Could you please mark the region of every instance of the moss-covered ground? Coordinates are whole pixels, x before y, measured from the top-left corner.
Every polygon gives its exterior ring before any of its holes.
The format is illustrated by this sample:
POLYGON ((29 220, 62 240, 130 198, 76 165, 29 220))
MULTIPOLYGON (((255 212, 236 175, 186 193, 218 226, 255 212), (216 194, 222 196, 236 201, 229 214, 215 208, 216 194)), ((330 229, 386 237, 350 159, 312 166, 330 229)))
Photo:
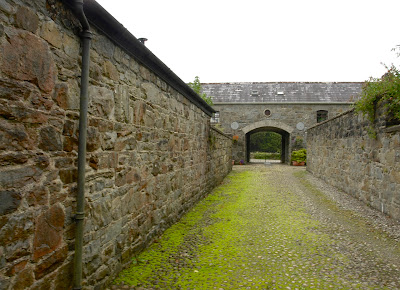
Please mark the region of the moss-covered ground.
MULTIPOLYGON (((300 182, 303 173, 297 173, 297 178, 292 175, 290 180, 279 172, 284 166, 260 167, 236 166, 234 171, 206 198, 200 202, 177 223, 165 232, 161 238, 138 256, 133 259, 131 267, 121 272, 114 285, 128 285, 133 289, 264 289, 378 289, 373 284, 360 280, 356 273, 349 272, 349 258, 345 251, 341 251, 332 236, 322 230, 323 225, 310 214, 296 188, 300 186, 306 189, 311 186, 300 182)), ((316 189, 309 188, 310 192, 316 189)))

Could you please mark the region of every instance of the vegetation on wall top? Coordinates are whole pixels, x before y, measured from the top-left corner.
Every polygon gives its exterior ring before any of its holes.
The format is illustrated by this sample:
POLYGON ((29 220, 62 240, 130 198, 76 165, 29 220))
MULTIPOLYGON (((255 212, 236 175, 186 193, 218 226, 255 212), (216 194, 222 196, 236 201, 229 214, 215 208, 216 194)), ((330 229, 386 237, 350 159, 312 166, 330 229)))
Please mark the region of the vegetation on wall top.
POLYGON ((188 85, 204 100, 208 105, 212 106, 213 104, 212 98, 211 97, 206 95, 206 94, 201 92, 201 84, 198 76, 196 76, 194 81, 193 82, 189 82, 188 85))
POLYGON ((381 78, 370 78, 364 85, 361 93, 361 97, 355 104, 355 108, 356 112, 361 113, 364 117, 365 115, 372 124, 375 120, 375 115, 376 107, 379 103, 387 109, 388 121, 400 121, 400 72, 393 64, 381 78))

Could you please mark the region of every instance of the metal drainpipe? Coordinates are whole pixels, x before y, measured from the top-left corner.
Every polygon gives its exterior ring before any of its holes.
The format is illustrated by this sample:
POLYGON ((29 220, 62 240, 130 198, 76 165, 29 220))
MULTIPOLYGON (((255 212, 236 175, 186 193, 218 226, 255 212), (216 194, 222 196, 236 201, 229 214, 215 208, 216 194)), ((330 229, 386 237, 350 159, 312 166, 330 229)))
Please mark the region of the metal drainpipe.
POLYGON ((77 207, 75 215, 76 228, 75 241, 74 270, 73 289, 82 289, 82 259, 83 237, 84 208, 85 200, 85 176, 86 154, 87 119, 88 107, 88 87, 89 83, 90 43, 93 34, 90 31, 90 27, 83 10, 83 0, 75 0, 73 8, 76 16, 79 20, 82 26, 82 31, 80 35, 82 42, 82 55, 81 78, 80 101, 79 132, 78 157, 78 180, 77 184, 78 188, 77 197, 77 207))

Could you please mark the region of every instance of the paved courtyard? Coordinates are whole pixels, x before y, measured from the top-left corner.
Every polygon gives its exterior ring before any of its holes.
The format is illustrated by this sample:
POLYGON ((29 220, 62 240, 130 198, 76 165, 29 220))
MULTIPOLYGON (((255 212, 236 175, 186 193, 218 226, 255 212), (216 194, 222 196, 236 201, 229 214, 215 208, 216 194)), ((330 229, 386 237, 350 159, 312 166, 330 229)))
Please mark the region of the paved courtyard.
POLYGON ((146 251, 134 258, 131 267, 120 274, 111 289, 335 289, 400 289, 400 225, 394 221, 313 177, 302 168, 276 164, 236 166, 224 182, 172 227, 146 251))

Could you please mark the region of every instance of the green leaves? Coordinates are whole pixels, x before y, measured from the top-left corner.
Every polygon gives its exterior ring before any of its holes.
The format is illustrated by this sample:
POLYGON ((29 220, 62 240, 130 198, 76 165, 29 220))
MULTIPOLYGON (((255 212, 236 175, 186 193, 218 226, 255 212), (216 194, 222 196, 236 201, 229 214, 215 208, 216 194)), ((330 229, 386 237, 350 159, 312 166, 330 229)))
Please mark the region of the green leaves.
POLYGON ((250 137, 250 150, 253 151, 270 152, 268 153, 280 152, 281 150, 281 135, 277 133, 273 132, 259 132, 252 134, 250 137))
POLYGON ((196 76, 194 81, 187 84, 207 103, 207 104, 211 106, 213 105, 212 99, 211 97, 206 95, 205 93, 201 93, 201 84, 198 76, 196 76))
POLYGON ((291 161, 301 162, 305 162, 306 160, 307 154, 306 149, 301 149, 297 151, 293 151, 291 157, 291 161))
POLYGON ((387 111, 391 118, 400 121, 400 72, 393 64, 388 70, 388 72, 380 78, 371 78, 367 81, 365 83, 362 90, 360 100, 355 103, 355 108, 356 112, 361 113, 364 117, 365 115, 372 124, 375 120, 375 116, 376 106, 380 103, 386 107, 387 111))

